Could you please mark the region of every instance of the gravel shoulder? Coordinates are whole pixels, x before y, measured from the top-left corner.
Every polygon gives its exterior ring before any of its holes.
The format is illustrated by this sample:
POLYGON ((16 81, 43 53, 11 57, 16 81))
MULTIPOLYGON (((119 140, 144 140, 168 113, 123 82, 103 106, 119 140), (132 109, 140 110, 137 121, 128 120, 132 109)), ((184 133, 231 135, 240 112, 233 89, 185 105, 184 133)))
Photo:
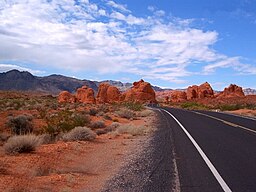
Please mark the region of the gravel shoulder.
POLYGON ((164 114, 156 110, 157 120, 153 123, 156 129, 151 135, 146 138, 141 142, 137 143, 137 146, 135 151, 127 157, 126 162, 122 167, 118 173, 106 183, 104 187, 101 191, 104 192, 123 192, 127 191, 140 192, 146 192, 153 191, 158 192, 166 191, 164 192, 173 191, 179 191, 179 182, 176 163, 175 158, 175 153, 173 143, 171 126, 168 123, 164 114))

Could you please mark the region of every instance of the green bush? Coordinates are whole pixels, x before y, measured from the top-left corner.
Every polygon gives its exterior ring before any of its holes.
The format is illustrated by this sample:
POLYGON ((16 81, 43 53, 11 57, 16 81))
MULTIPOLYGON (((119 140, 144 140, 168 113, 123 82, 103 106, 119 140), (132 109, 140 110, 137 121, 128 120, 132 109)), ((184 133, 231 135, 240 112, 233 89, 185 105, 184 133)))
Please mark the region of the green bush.
POLYGON ((186 103, 182 103, 181 106, 183 109, 187 109, 196 110, 197 109, 201 110, 210 109, 208 107, 202 104, 194 102, 184 102, 186 103))
POLYGON ((82 114, 78 113, 74 113, 70 111, 66 110, 53 114, 50 116, 46 118, 48 126, 45 128, 45 132, 51 134, 55 134, 61 132, 61 131, 66 132, 71 130, 76 127, 80 126, 84 126, 88 124, 90 124, 90 117, 87 115, 82 114))
POLYGON ((96 138, 96 134, 90 129, 86 127, 76 127, 69 132, 64 134, 63 136, 63 140, 66 141, 91 141, 95 139, 96 138))
POLYGON ((122 105, 128 109, 135 111, 140 111, 144 109, 145 108, 143 104, 136 102, 125 102, 127 103, 122 103, 124 104, 122 105))
POLYGON ((20 116, 13 117, 9 117, 9 120, 7 122, 7 126, 10 127, 12 133, 19 135, 23 134, 30 133, 33 131, 32 121, 32 117, 30 116, 22 115, 18 115, 20 116))
POLYGON ((240 109, 245 108, 245 107, 239 104, 229 104, 231 105, 225 104, 227 105, 223 105, 219 106, 220 110, 225 111, 231 111, 240 109))
POLYGON ((16 136, 11 137, 6 141, 8 142, 4 145, 4 149, 7 154, 27 153, 28 153, 35 150, 38 145, 39 147, 40 141, 39 137, 38 137, 34 135, 18 135, 16 136))

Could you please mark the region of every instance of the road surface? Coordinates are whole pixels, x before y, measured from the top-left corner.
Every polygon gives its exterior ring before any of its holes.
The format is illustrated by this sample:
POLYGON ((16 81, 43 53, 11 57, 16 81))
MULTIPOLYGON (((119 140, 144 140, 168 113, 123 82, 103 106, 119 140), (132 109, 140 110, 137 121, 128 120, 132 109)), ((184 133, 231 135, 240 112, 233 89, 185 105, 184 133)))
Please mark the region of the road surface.
POLYGON ((123 185, 124 189, 112 190, 116 187, 110 187, 110 191, 150 191, 154 192, 160 191, 205 192, 231 191, 238 192, 256 192, 256 121, 254 120, 216 112, 198 111, 189 111, 180 109, 162 108, 155 108, 159 117, 159 128, 153 137, 147 151, 135 165, 137 172, 128 173, 124 170, 123 174, 129 178, 129 174, 133 177, 138 177, 134 182, 140 182, 139 187, 134 185, 127 186, 124 181, 123 185), (142 174, 148 172, 148 174, 142 174))

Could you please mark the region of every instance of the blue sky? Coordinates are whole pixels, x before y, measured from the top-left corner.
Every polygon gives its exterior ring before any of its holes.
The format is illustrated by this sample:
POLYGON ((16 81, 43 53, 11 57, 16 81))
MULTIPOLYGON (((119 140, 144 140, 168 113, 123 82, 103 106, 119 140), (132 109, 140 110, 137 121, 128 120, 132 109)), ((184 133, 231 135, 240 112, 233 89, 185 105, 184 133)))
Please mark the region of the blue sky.
POLYGON ((220 90, 232 83, 245 87, 256 88, 256 0, 217 0, 213 1, 207 0, 118 0, 114 1, 98 0, 0 0, 0 73, 12 69, 26 70, 36 75, 45 76, 53 73, 76 77, 81 79, 102 80, 109 79, 130 82, 143 79, 161 87, 182 88, 192 84, 200 84, 206 81, 212 84, 213 88, 220 90))

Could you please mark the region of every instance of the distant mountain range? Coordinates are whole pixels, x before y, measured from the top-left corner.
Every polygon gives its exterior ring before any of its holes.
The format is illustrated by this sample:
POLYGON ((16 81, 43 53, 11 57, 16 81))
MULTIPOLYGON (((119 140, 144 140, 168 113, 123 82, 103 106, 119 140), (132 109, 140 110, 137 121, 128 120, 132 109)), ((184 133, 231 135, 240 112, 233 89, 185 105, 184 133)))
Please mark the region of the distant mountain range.
MULTIPOLYGON (((45 93, 54 94, 55 95, 64 90, 68 91, 72 93, 76 91, 76 89, 84 85, 86 85, 97 91, 99 84, 103 82, 108 83, 115 86, 119 88, 120 91, 124 91, 132 87, 132 83, 123 83, 119 81, 108 80, 104 81, 98 81, 82 80, 78 79, 55 74, 48 76, 43 77, 39 77, 35 76, 30 73, 25 71, 21 72, 17 70, 11 70, 11 71, 0 73, 0 90, 4 90, 27 91, 36 91, 45 93)), ((164 89, 159 88, 161 87, 154 86, 153 87, 156 91, 160 91, 164 89)))
MULTIPOLYGON (((76 91, 76 89, 84 85, 86 85, 97 91, 100 83, 104 82, 117 87, 120 91, 124 91, 132 87, 132 83, 123 83, 119 81, 108 80, 104 81, 98 81, 82 80, 78 79, 55 74, 48 76, 43 77, 39 77, 35 76, 30 73, 25 71, 21 72, 17 70, 11 70, 11 71, 0 73, 0 90, 5 90, 28 91, 36 91, 56 95, 60 92, 64 90, 68 91, 72 93, 76 91)), ((256 94, 256 90, 248 88, 244 90, 245 94, 256 94)), ((152 86, 155 91, 160 91, 171 90, 173 89, 163 89, 157 86, 152 86)))

